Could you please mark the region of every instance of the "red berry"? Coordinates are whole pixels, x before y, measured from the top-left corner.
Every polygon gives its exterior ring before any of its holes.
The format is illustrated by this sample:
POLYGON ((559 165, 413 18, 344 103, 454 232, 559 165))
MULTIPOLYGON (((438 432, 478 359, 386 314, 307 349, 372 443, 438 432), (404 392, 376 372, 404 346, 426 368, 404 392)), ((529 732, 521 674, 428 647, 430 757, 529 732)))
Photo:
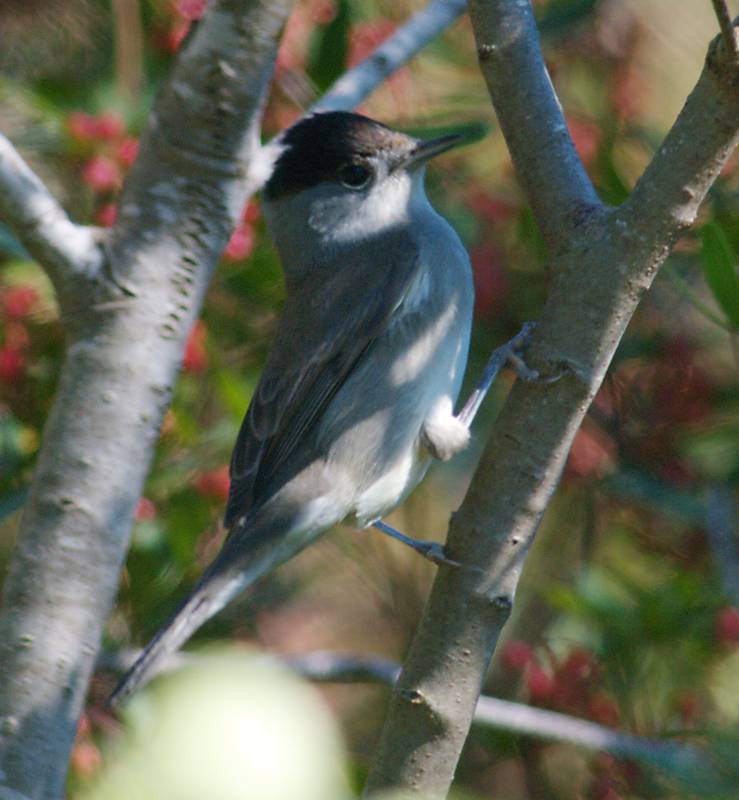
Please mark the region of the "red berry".
POLYGON ((18 285, 5 288, 0 295, 0 301, 2 305, 2 309, 7 317, 14 319, 22 319, 29 315, 33 310, 39 299, 38 291, 33 287, 26 285, 18 285))
POLYGON ((205 342, 207 335, 207 330, 203 320, 197 320, 191 331, 186 344, 183 362, 183 369, 189 372, 197 373, 205 370, 208 364, 207 352, 205 346, 205 342))
POLYGON ((613 469, 616 452, 616 447, 612 439, 599 428, 587 422, 578 430, 572 445, 565 468, 565 475, 570 478, 602 477, 613 469))
POLYGON ((253 223, 259 219, 261 215, 259 204, 254 200, 247 203, 242 213, 242 222, 248 224, 253 223))
POLYGON ((30 344, 30 336, 26 327, 22 322, 10 320, 6 323, 4 331, 4 342, 5 346, 12 350, 21 351, 25 350, 30 344))
POLYGON ((72 138, 80 142, 89 142, 95 140, 97 136, 97 123, 94 116, 81 112, 73 112, 68 115, 66 122, 67 131, 72 138))
POLYGON ((99 193, 111 191, 115 189, 120 185, 121 175, 118 165, 111 159, 105 156, 95 156, 85 164, 83 171, 83 179, 94 191, 99 193))
POLYGON ((208 0, 176 0, 175 5, 175 12, 180 16, 190 21, 197 20, 203 15, 208 5, 208 0))
POLYGON ((223 465, 202 474, 194 479, 193 484, 194 488, 201 496, 218 501, 225 501, 228 499, 230 483, 229 465, 223 465))
POLYGON ((687 725, 694 723, 699 719, 703 711, 701 699, 696 692, 686 691, 679 696, 676 703, 676 709, 680 716, 682 722, 687 725))
POLYGON ((96 134, 99 139, 108 141, 120 138, 125 133, 125 125, 123 119, 115 112, 104 112, 95 119, 96 134))
POLYGON ((618 706, 614 699, 605 693, 599 692, 592 696, 588 703, 588 712, 591 719, 596 722, 611 727, 615 727, 618 723, 620 719, 620 711, 618 706))
POLYGON ((253 250, 254 244, 254 236, 253 231, 248 225, 240 224, 234 231, 224 251, 223 256, 225 260, 232 262, 241 261, 247 259, 253 250))
POLYGON ((150 520, 156 518, 157 512, 155 505, 149 498, 143 496, 139 499, 135 513, 135 518, 137 521, 150 520))
POLYGON ((98 208, 95 214, 95 220, 97 224, 103 227, 109 227, 113 225, 117 217, 117 207, 115 203, 106 203, 98 208))
POLYGON ((527 644, 519 640, 512 639, 506 642, 503 648, 501 656, 503 663, 509 668, 515 670, 522 670, 532 661, 533 657, 532 648, 527 644))
POLYGON ((538 665, 532 664, 529 669, 527 676, 527 686, 529 693, 530 699, 534 701, 543 701, 549 699, 552 693, 554 686, 554 679, 538 665))
POLYGON ((24 358, 21 352, 5 345, 0 348, 0 381, 9 383, 15 381, 23 375, 24 371, 24 358))
POLYGON ((739 643, 739 608, 731 606, 727 606, 722 608, 717 612, 715 620, 715 629, 716 637, 721 644, 725 646, 733 646, 739 643))
POLYGON ((124 168, 130 168, 134 162, 138 154, 139 146, 139 140, 134 137, 125 137, 118 145, 116 152, 117 158, 124 168))

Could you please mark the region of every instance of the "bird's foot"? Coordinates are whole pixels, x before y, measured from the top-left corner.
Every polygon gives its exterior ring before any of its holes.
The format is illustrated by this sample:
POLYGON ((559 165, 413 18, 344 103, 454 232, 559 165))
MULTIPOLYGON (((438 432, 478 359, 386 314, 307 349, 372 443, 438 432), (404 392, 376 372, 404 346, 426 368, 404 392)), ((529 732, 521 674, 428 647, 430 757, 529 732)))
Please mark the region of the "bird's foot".
POLYGON ((459 562, 449 558, 445 554, 444 547, 440 543, 432 541, 414 539, 404 534, 381 520, 376 520, 372 524, 376 529, 408 546, 436 565, 445 565, 459 568, 464 566, 459 562))

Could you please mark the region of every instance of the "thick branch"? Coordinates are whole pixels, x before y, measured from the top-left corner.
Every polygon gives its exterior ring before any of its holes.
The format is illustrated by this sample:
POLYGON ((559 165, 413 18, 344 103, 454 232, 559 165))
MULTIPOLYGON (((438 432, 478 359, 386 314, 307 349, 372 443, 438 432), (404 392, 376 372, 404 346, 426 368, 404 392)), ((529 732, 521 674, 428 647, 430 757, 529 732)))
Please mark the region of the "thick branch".
POLYGON ((74 224, 42 182, 24 161, 7 138, 0 134, 0 218, 15 232, 29 252, 47 271, 61 296, 80 278, 95 276, 99 272, 104 260, 99 229, 74 224))
POLYGON ((579 226, 573 212, 581 198, 592 198, 592 190, 584 184, 581 165, 573 158, 556 100, 544 97, 531 109, 531 91, 542 91, 541 81, 533 87, 521 48, 531 48, 531 63, 541 64, 535 40, 530 37, 531 9, 520 0, 492 0, 474 6, 473 20, 486 71, 494 54, 496 67, 491 89, 503 130, 529 130, 527 143, 515 135, 510 140, 516 165, 553 254, 551 291, 526 359, 544 375, 563 374, 560 380, 551 384, 517 382, 501 412, 463 505, 450 526, 447 549, 450 559, 485 570, 441 567, 393 696, 374 765, 365 790, 367 794, 391 788, 415 791, 429 798, 446 797, 491 656, 511 608, 523 562, 560 475, 570 444, 599 386, 631 316, 681 230, 694 214, 739 136, 739 104, 736 92, 739 66, 712 45, 707 66, 668 139, 687 163, 673 163, 673 173, 666 171, 668 151, 663 150, 643 178, 632 202, 610 213, 594 204, 579 226), (509 59, 518 72, 510 76, 512 89, 521 74, 528 102, 515 102, 496 84, 509 59), (681 135, 700 123, 702 135, 692 151, 681 135), (653 198, 661 213, 645 208, 644 197, 653 198), (636 220, 634 209, 642 206, 644 217, 636 220), (558 132, 548 146, 547 130, 558 132), (532 129, 532 117, 544 133, 532 129), (552 228, 552 215, 563 224, 552 228))
MULTIPOLYGON (((109 243, 109 273, 116 279, 102 284, 109 297, 75 296, 75 313, 68 315, 72 339, 57 401, 45 433, 44 444, 5 589, 5 610, 0 619, 0 658, 4 669, 0 685, 0 774, 7 785, 32 797, 56 797, 61 791, 68 752, 103 623, 111 605, 135 505, 143 484, 189 328, 198 312, 211 271, 249 194, 255 190, 252 163, 265 164, 257 147, 261 106, 273 59, 276 38, 291 4, 288 0, 221 0, 209 9, 183 54, 151 117, 136 164, 124 188, 118 220, 109 243), (123 299, 113 289, 124 284, 129 296, 123 299)), ((459 3, 433 1, 430 12, 420 14, 396 33, 390 53, 393 68, 399 67, 458 14, 459 3)), ((372 63, 353 71, 356 95, 343 94, 346 107, 367 95, 387 76, 372 63)))
MULTIPOLYGON (((69 348, 56 400, 49 420, 4 591, 5 603, 0 622, 0 793, 14 791, 33 799, 62 797, 69 750, 106 618, 112 605, 134 512, 180 362, 185 340, 199 309, 209 278, 245 201, 245 169, 257 145, 264 94, 272 70, 277 40, 291 3, 286 0, 222 0, 211 5, 161 93, 121 199, 119 218, 108 243, 109 270, 131 290, 122 298, 111 281, 104 286, 112 303, 96 306, 89 296, 77 297, 77 312, 69 316, 69 348)), ((66 230, 59 208, 33 183, 30 188, 44 201, 25 210, 30 221, 53 231, 53 243, 78 270, 78 249, 63 250, 58 230, 66 230)))
POLYGON ((534 212, 548 247, 555 254, 590 211, 600 207, 600 201, 577 154, 540 50, 538 33, 530 3, 493 0, 486 2, 471 0, 469 10, 474 27, 480 63, 519 181, 534 212))

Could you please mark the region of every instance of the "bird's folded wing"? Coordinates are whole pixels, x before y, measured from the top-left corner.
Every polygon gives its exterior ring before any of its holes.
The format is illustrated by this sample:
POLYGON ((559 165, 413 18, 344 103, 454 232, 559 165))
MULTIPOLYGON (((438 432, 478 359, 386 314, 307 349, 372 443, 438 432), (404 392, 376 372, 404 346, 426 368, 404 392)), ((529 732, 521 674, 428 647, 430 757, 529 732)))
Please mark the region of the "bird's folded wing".
POLYGON ((260 506, 281 483, 275 479, 283 470, 287 480, 291 461, 296 449, 373 342, 386 328, 394 311, 399 307, 419 268, 417 248, 409 234, 401 230, 389 235, 384 233, 380 249, 368 240, 365 247, 338 254, 333 262, 318 264, 296 285, 291 288, 274 344, 242 425, 231 459, 231 484, 224 524, 229 528, 239 518, 260 506))

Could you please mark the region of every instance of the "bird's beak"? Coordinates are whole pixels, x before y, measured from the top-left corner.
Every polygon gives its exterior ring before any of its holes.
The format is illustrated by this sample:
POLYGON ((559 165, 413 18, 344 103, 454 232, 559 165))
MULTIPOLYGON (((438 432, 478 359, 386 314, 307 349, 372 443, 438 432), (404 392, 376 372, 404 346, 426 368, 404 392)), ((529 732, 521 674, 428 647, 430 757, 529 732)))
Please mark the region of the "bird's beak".
POLYGON ((413 169, 419 167, 438 155, 445 152, 460 143, 465 137, 461 134, 449 134, 435 139, 423 141, 419 141, 418 145, 410 151, 398 166, 407 169, 413 169))

